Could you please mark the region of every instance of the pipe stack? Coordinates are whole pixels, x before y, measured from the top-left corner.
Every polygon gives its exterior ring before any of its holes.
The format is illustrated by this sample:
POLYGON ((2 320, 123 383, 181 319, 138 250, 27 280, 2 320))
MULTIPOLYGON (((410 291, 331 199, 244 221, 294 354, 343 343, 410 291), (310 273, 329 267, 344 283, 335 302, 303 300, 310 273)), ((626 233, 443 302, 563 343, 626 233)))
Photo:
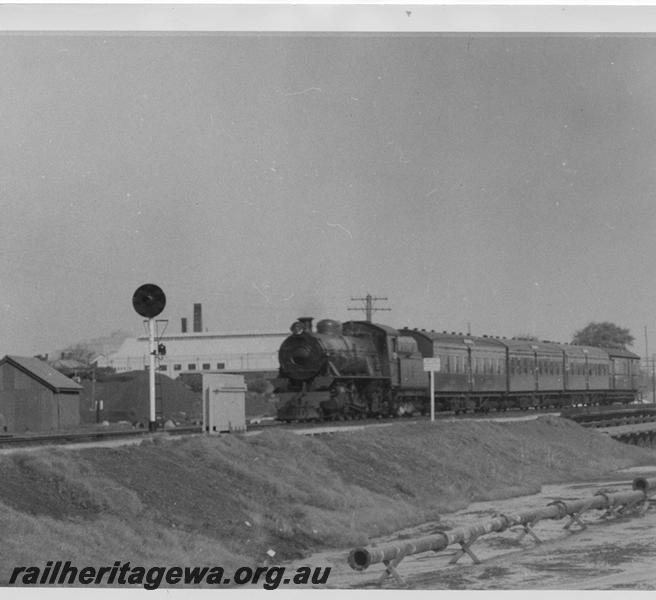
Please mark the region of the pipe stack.
POLYGON ((396 561, 396 565, 405 556, 431 551, 438 552, 453 544, 468 545, 480 536, 495 532, 501 532, 514 526, 522 526, 529 528, 540 520, 551 519, 560 519, 566 516, 576 519, 579 514, 592 509, 613 511, 638 505, 647 501, 649 496, 656 492, 656 481, 637 477, 633 482, 633 491, 610 494, 599 492, 589 499, 553 502, 543 508, 510 515, 499 515, 493 518, 473 525, 412 540, 407 540, 378 547, 358 547, 349 552, 348 563, 354 570, 361 571, 376 563, 396 561))

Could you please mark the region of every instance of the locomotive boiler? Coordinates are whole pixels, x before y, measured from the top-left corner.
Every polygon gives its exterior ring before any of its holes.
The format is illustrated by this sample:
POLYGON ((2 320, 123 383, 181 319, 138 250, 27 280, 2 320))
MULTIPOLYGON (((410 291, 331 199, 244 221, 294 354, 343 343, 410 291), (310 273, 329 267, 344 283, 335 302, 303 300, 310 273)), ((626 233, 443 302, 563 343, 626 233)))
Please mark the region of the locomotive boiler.
POLYGON ((320 320, 313 331, 312 318, 301 318, 292 324, 290 336, 283 341, 279 351, 280 375, 274 383, 279 402, 278 419, 283 421, 363 418, 367 416, 388 416, 417 410, 417 404, 425 393, 425 375, 422 368, 422 357, 418 350, 416 341, 408 336, 401 336, 396 329, 363 321, 353 321, 342 324, 332 319, 320 320))

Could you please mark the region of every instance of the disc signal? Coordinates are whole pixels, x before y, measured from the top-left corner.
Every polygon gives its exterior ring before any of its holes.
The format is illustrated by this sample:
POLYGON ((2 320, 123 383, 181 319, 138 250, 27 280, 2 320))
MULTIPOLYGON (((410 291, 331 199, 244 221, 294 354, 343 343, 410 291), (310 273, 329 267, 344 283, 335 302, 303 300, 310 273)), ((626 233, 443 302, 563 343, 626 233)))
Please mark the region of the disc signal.
POLYGON ((158 286, 154 284, 143 284, 133 293, 132 303, 135 310, 138 314, 149 319, 157 316, 162 312, 166 304, 166 297, 162 289, 158 286))

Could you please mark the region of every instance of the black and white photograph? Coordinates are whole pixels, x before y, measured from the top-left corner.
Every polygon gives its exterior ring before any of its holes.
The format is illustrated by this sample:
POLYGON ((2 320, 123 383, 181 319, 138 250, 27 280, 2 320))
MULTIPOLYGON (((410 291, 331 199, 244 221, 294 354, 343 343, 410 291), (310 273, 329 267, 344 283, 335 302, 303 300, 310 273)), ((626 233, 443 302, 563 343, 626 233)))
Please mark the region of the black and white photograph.
POLYGON ((44 5, 0 5, 0 590, 13 595, 29 590, 236 591, 381 590, 638 592, 656 589, 656 258, 656 7, 389 5, 44 5))

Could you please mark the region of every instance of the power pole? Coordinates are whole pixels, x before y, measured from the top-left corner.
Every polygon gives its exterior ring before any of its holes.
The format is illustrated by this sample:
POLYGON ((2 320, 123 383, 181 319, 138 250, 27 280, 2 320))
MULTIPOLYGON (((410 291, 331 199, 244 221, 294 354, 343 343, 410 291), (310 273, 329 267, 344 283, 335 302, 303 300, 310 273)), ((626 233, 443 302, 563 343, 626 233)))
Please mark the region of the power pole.
MULTIPOLYGON (((645 324, 644 328, 645 346, 645 355, 647 363, 646 366, 647 374, 647 378, 649 381, 650 371, 649 357, 648 342, 647 331, 647 327, 645 324)), ((652 373, 652 383, 653 395, 652 402, 656 402, 656 382, 653 376, 653 371, 652 373)))
POLYGON ((391 308, 375 308, 373 304, 376 301, 381 300, 385 301, 389 300, 385 297, 372 297, 369 293, 363 298, 351 298, 351 301, 360 301, 364 302, 364 307, 360 308, 348 308, 349 311, 361 311, 365 312, 367 322, 372 322, 372 316, 374 312, 381 311, 391 311, 391 308))
POLYGON ((653 398, 652 402, 656 403, 656 355, 655 355, 653 356, 652 357, 652 390, 653 398))

